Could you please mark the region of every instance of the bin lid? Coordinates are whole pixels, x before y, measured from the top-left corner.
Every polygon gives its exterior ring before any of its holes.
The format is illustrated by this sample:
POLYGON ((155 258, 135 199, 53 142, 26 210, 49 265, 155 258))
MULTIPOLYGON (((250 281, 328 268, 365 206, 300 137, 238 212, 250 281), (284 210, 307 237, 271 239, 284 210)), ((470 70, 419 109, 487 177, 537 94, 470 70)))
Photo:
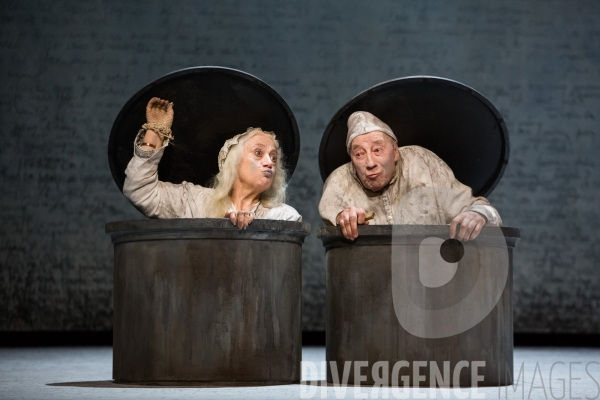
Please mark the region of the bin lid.
POLYGON ((245 132, 248 127, 258 127, 275 133, 284 153, 284 161, 288 171, 288 177, 292 175, 297 163, 300 147, 298 127, 292 111, 280 95, 263 81, 242 71, 221 67, 207 66, 183 69, 170 73, 147 85, 136 93, 123 107, 116 119, 111 130, 108 148, 108 159, 112 175, 119 189, 123 188, 126 167, 133 156, 133 142, 142 125, 146 122, 145 106, 152 97, 158 97, 174 103, 174 118, 172 129, 175 140, 168 146, 159 164, 158 173, 161 181, 180 183, 184 181, 206 186, 212 177, 218 173, 218 154, 225 141, 240 133, 245 132))
POLYGON ((323 181, 338 167, 351 161, 346 149, 347 119, 354 111, 368 111, 390 126, 397 138, 399 146, 418 145, 432 151, 447 163, 459 181, 471 187, 475 196, 488 196, 501 179, 509 159, 509 136, 504 120, 496 108, 482 95, 473 89, 459 82, 439 77, 427 76, 412 76, 395 79, 378 84, 354 97, 335 114, 326 128, 320 144, 319 159, 320 171, 323 181))

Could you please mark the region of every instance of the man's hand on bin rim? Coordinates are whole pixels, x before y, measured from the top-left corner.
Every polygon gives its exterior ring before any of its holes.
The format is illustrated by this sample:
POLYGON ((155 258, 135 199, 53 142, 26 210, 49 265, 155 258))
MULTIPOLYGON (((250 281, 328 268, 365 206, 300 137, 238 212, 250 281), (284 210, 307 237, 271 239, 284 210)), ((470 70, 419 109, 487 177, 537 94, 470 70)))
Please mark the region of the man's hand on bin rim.
POLYGON ((355 240, 358 236, 358 225, 367 225, 370 223, 367 219, 366 213, 364 209, 356 207, 349 207, 338 214, 336 218, 336 222, 340 227, 345 238, 349 240, 355 240))
POLYGON ((456 238, 461 241, 465 241, 473 240, 478 236, 486 222, 487 222, 484 216, 474 211, 465 211, 456 216, 450 223, 449 236, 452 239, 456 238), (457 235, 457 227, 460 223, 460 230, 457 235))

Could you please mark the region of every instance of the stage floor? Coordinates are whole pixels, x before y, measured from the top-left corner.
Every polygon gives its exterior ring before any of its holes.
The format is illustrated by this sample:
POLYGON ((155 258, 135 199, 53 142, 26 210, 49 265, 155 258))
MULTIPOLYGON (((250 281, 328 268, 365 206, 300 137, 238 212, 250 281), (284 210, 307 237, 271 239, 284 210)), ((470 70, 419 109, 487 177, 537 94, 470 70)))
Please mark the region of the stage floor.
POLYGON ((311 381, 310 384, 258 387, 201 388, 195 387, 146 387, 118 385, 111 381, 112 347, 43 347, 39 348, 0 348, 0 399, 192 399, 197 400, 212 399, 290 399, 311 398, 316 399, 393 398, 474 398, 478 396, 489 399, 506 398, 517 399, 600 398, 600 348, 541 348, 521 347, 515 348, 515 378, 523 366, 520 384, 506 388, 480 388, 476 393, 468 389, 420 389, 419 391, 387 388, 374 390, 370 387, 353 388, 318 387, 318 383, 326 377, 320 363, 325 361, 325 347, 304 347, 303 352, 303 361, 314 363, 315 369, 308 363, 303 366, 303 381, 311 381))

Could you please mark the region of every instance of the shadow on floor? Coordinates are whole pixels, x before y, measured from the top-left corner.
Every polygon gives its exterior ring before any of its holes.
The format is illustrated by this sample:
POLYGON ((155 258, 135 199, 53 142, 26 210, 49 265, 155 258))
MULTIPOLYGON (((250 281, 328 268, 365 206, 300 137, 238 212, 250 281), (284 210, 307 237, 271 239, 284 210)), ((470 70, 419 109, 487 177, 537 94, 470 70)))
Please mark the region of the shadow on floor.
POLYGON ((94 381, 68 382, 48 383, 47 386, 68 387, 95 388, 162 388, 217 388, 240 387, 258 387, 283 385, 300 384, 298 383, 262 382, 166 382, 141 384, 139 383, 118 383, 112 380, 107 380, 103 381, 94 381))
MULTIPOLYGON (((270 383, 234 382, 172 382, 140 384, 138 383, 117 383, 111 380, 104 381, 71 382, 51 383, 47 384, 47 386, 73 387, 94 388, 158 388, 162 389, 167 388, 218 388, 241 387, 258 387, 284 385, 292 385, 296 384, 311 386, 344 387, 355 387, 352 384, 340 385, 329 383, 325 380, 307 381, 302 381, 298 383, 270 383)), ((359 385, 357 386, 368 387, 373 387, 370 384, 359 385)), ((383 386, 391 388, 393 386, 383 386)), ((404 386, 395 386, 402 388, 404 386)), ((422 388, 428 388, 423 385, 422 388)), ((480 386, 481 389, 486 386, 480 386)), ((446 387, 450 389, 453 387, 446 387)), ((413 386, 408 387, 413 388, 413 386)))

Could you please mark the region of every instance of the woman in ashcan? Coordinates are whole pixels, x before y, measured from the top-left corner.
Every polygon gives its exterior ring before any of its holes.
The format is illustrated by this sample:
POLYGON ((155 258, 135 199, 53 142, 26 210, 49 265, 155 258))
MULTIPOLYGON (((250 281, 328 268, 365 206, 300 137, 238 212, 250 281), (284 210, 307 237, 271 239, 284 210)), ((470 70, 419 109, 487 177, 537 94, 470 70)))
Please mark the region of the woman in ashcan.
POLYGON ((166 147, 173 138, 171 130, 174 115, 173 104, 164 99, 152 98, 147 105, 146 112, 147 123, 143 125, 135 140, 134 147, 134 156, 127 166, 123 192, 126 196, 142 213, 151 218, 227 218, 240 229, 244 229, 255 219, 265 219, 299 221, 303 219, 294 208, 285 204, 286 196, 286 173, 282 161, 283 156, 282 151, 274 133, 265 131, 260 128, 250 128, 226 141, 218 156, 219 173, 213 178, 211 187, 205 187, 184 181, 180 184, 159 181, 158 166, 166 147))

